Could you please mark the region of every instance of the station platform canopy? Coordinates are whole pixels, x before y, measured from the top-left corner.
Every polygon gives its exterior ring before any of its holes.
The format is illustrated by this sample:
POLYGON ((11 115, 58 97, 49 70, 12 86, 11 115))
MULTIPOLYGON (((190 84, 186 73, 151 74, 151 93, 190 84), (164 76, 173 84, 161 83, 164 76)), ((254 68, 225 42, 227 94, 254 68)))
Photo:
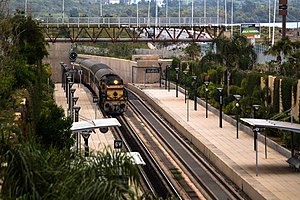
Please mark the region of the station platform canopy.
POLYGON ((125 152, 126 155, 131 158, 134 164, 137 165, 146 165, 145 161, 143 160, 139 152, 125 152))
POLYGON ((104 118, 102 119, 89 120, 85 121, 73 122, 71 129, 73 132, 77 132, 94 129, 101 128, 109 127, 122 126, 116 118, 104 118))
POLYGON ((241 120, 245 122, 254 127, 259 128, 273 128, 282 130, 291 131, 296 133, 300 133, 300 124, 295 123, 278 121, 265 119, 261 119, 245 118, 241 118, 241 120))
MULTIPOLYGON (((300 133, 300 124, 289 122, 278 121, 265 119, 244 118, 241 118, 241 122, 242 121, 249 124, 249 125, 253 126, 254 140, 254 149, 256 152, 256 176, 258 176, 258 163, 257 136, 257 132, 260 131, 260 128, 270 128, 283 130, 292 132, 291 143, 291 157, 287 161, 291 167, 292 167, 298 170, 300 169, 300 161, 297 157, 296 159, 294 153, 294 148, 293 133, 300 133)), ((265 134, 265 158, 267 158, 267 151, 266 136, 266 132, 265 134)))

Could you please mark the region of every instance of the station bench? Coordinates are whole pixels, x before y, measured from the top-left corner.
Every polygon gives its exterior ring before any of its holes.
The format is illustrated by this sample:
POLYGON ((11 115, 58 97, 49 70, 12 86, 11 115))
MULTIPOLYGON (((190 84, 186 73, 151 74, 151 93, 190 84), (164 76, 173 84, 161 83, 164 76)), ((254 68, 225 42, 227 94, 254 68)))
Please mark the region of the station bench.
POLYGON ((289 164, 289 166, 297 171, 299 171, 300 167, 300 160, 295 157, 292 157, 287 160, 287 161, 289 164))

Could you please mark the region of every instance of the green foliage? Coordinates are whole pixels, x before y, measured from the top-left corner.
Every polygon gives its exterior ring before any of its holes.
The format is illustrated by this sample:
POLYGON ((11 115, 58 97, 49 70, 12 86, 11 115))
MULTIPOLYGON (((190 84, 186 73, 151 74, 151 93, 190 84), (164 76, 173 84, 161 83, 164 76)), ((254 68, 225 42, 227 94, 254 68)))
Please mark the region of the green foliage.
POLYGON ((235 68, 244 70, 247 69, 252 69, 257 57, 252 45, 250 43, 246 38, 240 35, 235 35, 231 38, 220 38, 215 40, 216 46, 216 58, 220 65, 224 64, 227 68, 231 70, 235 68))
POLYGON ((88 160, 84 159, 74 160, 67 159, 70 155, 66 152, 60 151, 53 149, 44 150, 36 145, 7 145, 1 142, 1 152, 0 156, 1 162, 1 171, 3 176, 2 181, 3 181, 1 195, 2 199, 95 199, 120 199, 124 196, 134 197, 134 187, 129 187, 128 183, 135 183, 135 187, 139 182, 139 176, 137 167, 132 163, 131 159, 121 152, 114 152, 110 150, 94 155, 88 160))
POLYGON ((64 109, 57 107, 54 101, 45 102, 44 108, 41 113, 36 126, 36 132, 38 139, 42 146, 44 146, 47 150, 51 146, 60 149, 70 149, 70 148, 74 142, 71 136, 72 133, 70 129, 72 125, 72 121, 71 118, 64 118, 64 109))
POLYGON ((273 100, 273 111, 274 113, 278 113, 279 111, 279 90, 280 82, 279 78, 276 78, 274 82, 273 100))
POLYGON ((195 59, 200 57, 201 55, 201 45, 200 47, 197 43, 193 42, 189 44, 189 46, 184 49, 185 54, 187 54, 187 57, 192 60, 196 60, 195 59))
POLYGON ((231 73, 232 80, 231 78, 231 84, 235 85, 240 87, 243 79, 246 75, 246 71, 245 73, 244 71, 235 69, 236 70, 232 70, 231 73))
POLYGON ((46 41, 42 33, 42 32, 41 28, 39 28, 36 22, 31 19, 31 17, 25 17, 22 13, 18 12, 17 12, 13 18, 12 17, 11 22, 13 27, 12 34, 13 32, 14 42, 16 46, 17 44, 17 56, 21 56, 28 64, 37 64, 37 61, 41 61, 44 57, 48 55, 48 53, 46 49, 46 41))
POLYGON ((281 84, 281 97, 283 109, 283 111, 285 111, 291 108, 292 100, 292 90, 295 80, 291 78, 287 77, 286 77, 282 79, 281 84))

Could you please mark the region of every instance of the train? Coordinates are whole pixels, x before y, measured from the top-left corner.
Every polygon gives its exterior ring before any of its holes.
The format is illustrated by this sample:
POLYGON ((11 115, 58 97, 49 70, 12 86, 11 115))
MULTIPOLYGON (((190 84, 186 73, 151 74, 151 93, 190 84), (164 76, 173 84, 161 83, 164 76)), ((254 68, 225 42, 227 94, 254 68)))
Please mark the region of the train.
POLYGON ((108 115, 116 116, 124 113, 127 109, 128 94, 123 82, 119 75, 117 75, 107 64, 100 63, 95 60, 87 58, 77 58, 74 64, 75 64, 78 72, 75 77, 78 82, 80 78, 81 83, 88 87, 97 97, 98 104, 102 111, 108 115))

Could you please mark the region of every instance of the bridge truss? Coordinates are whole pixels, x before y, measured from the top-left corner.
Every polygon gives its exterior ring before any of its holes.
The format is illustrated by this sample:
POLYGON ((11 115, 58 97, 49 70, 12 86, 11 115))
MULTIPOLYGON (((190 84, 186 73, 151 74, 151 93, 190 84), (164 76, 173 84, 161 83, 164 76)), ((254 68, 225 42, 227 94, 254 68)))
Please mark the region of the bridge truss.
POLYGON ((172 24, 168 23, 162 24, 151 23, 151 24, 144 23, 139 24, 131 23, 62 23, 51 23, 43 22, 39 26, 42 28, 47 41, 52 43, 61 42, 69 42, 73 43, 78 42, 114 42, 174 42, 211 42, 215 39, 221 37, 226 29, 226 26, 208 25, 199 25, 199 23, 191 24, 172 24))

